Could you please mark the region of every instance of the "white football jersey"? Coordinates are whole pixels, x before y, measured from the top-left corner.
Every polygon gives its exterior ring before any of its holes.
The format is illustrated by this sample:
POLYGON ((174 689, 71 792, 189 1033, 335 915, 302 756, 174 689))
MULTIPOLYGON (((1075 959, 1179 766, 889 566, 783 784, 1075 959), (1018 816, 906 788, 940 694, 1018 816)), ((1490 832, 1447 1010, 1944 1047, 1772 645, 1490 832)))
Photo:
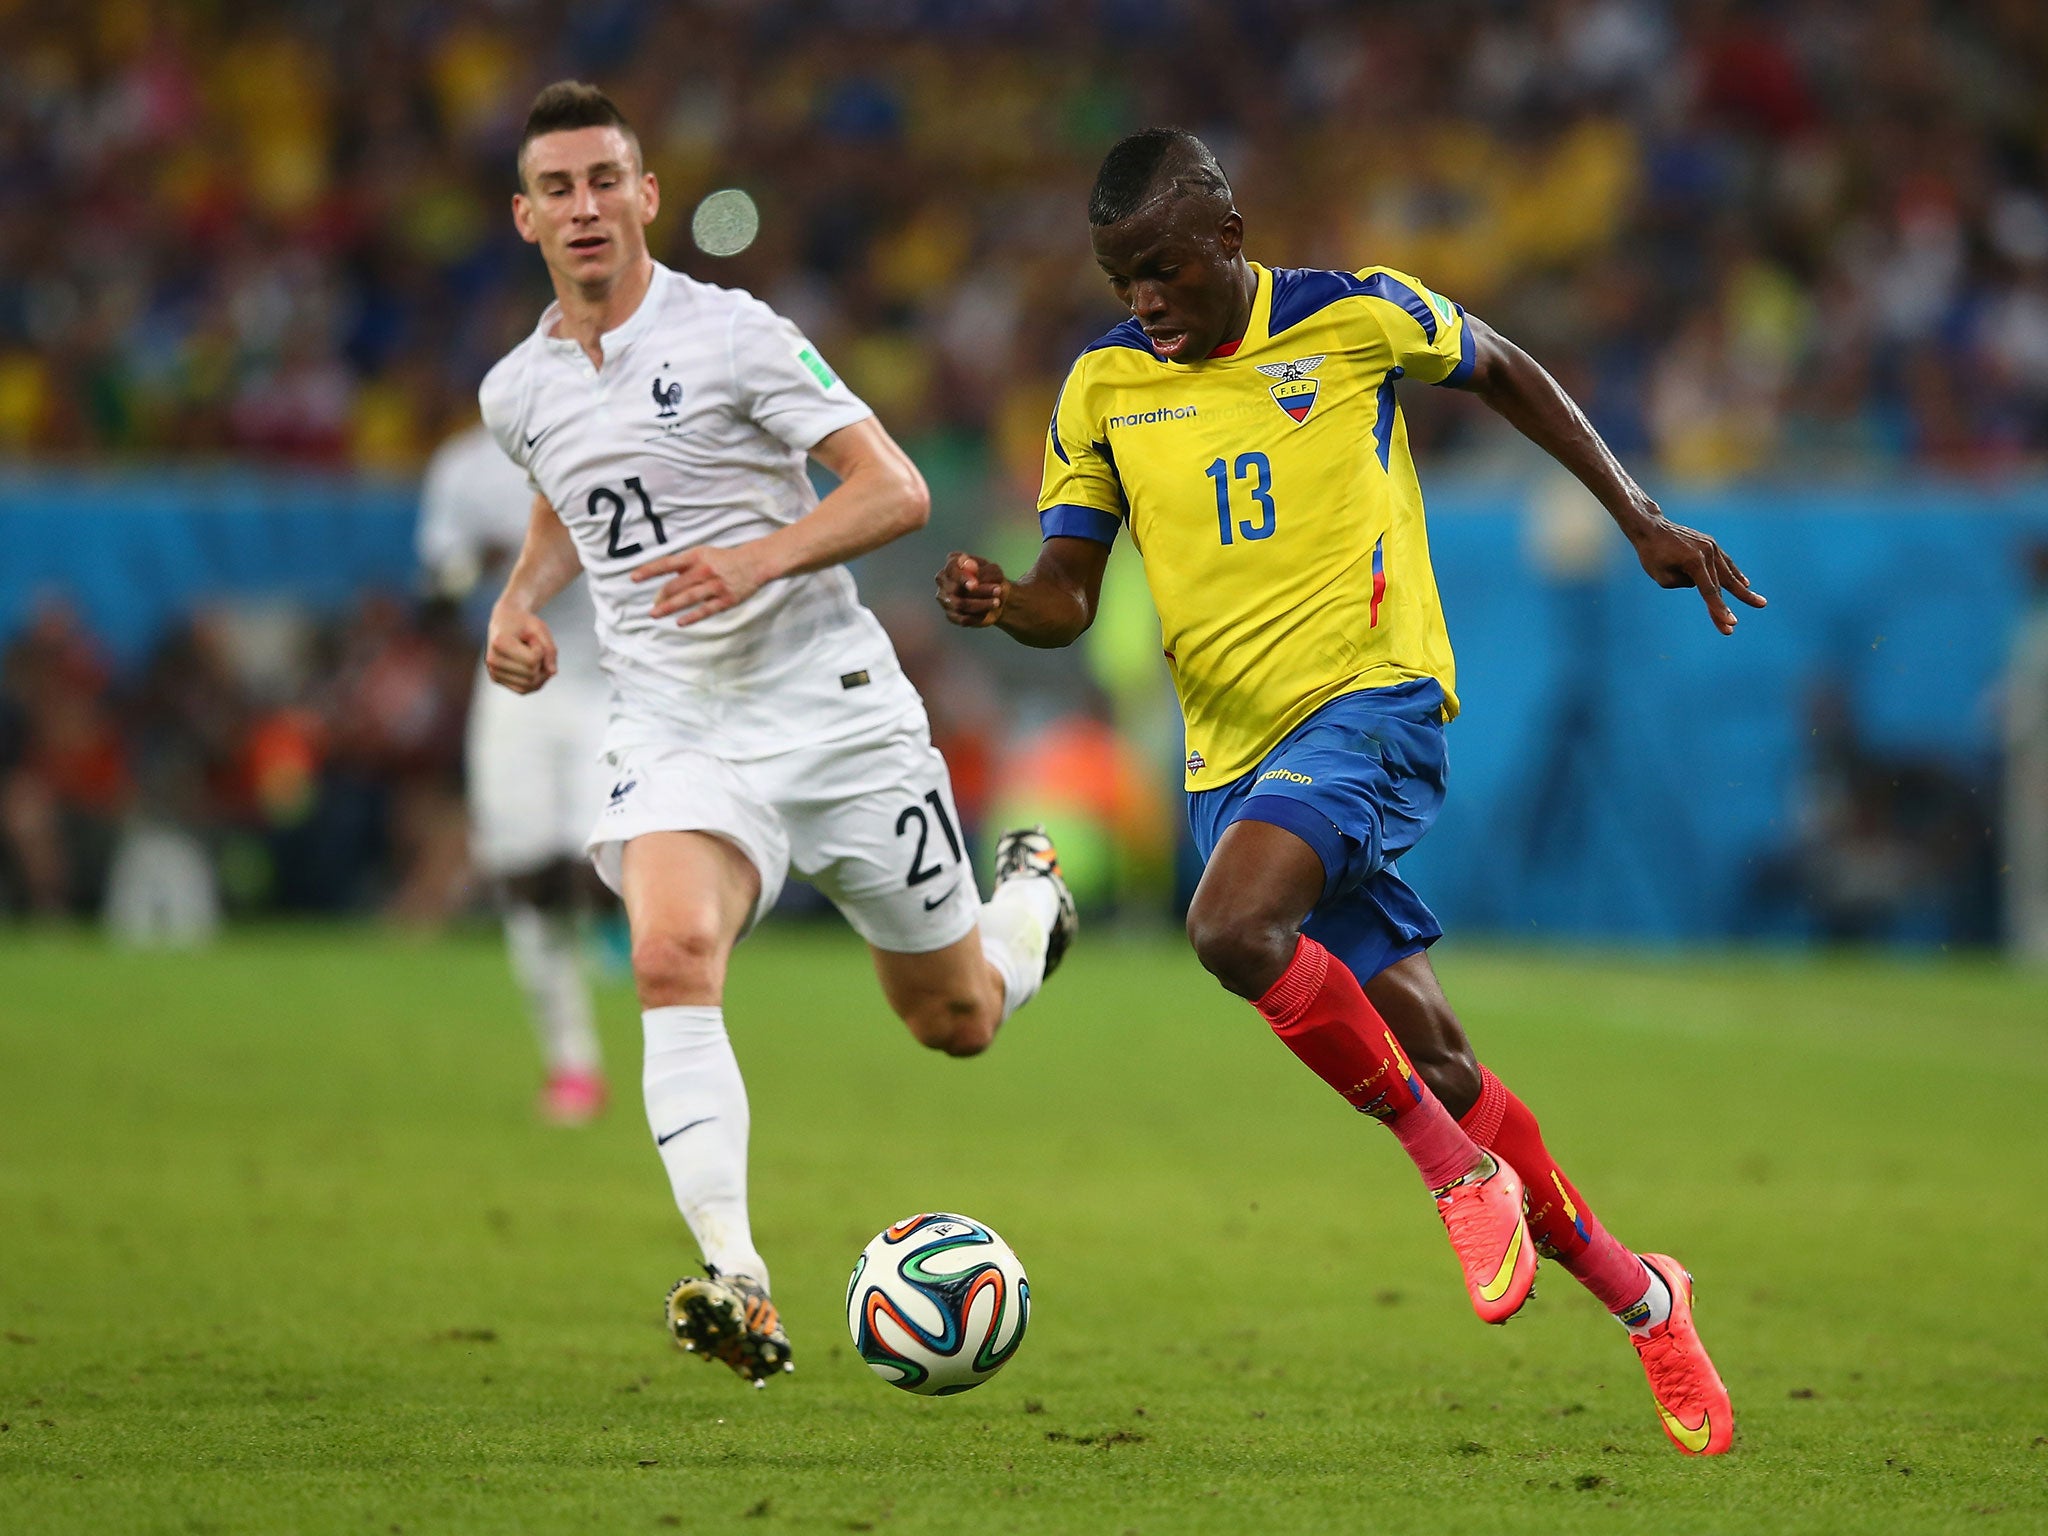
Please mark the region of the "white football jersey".
POLYGON ((804 517, 818 502, 806 470, 806 451, 823 438, 872 414, 790 323, 749 294, 699 282, 657 264, 649 292, 631 317, 602 337, 603 369, 595 369, 575 341, 552 336, 560 308, 550 305, 534 332, 490 371, 479 390, 485 424, 575 535, 596 610, 596 630, 616 701, 607 749, 686 741, 730 759, 747 759, 869 731, 920 706, 877 619, 860 603, 849 571, 836 567, 770 582, 746 602, 688 626, 649 613, 663 580, 634 583, 633 570, 665 553, 748 542, 804 517))
MULTIPOLYGON (((416 545, 421 565, 438 578, 452 576, 457 586, 466 588, 496 563, 515 560, 527 534, 533 494, 526 472, 510 460, 489 431, 479 423, 451 436, 433 453, 423 477, 416 545)), ((575 581, 540 612, 557 642, 559 681, 602 690, 593 608, 585 582, 575 581)))

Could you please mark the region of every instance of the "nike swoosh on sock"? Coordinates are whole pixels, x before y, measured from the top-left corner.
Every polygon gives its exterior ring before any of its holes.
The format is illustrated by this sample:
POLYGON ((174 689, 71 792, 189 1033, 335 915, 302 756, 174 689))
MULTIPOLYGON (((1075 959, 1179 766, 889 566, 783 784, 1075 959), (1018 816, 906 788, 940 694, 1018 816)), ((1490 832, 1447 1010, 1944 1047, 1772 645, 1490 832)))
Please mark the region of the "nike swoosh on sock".
POLYGON ((714 1120, 717 1116, 706 1116, 689 1122, 675 1130, 656 1138, 657 1147, 663 1146, 691 1129, 714 1120))

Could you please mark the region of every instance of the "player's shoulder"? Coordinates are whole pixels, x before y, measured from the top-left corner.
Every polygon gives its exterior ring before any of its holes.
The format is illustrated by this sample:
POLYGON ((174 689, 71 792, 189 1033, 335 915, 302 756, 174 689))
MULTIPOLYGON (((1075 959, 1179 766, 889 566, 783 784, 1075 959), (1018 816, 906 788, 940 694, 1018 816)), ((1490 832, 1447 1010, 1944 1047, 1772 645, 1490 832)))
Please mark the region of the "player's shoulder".
POLYGON ((748 321, 757 323, 778 321, 782 319, 769 304, 744 288, 712 283, 663 266, 657 298, 662 308, 659 317, 662 324, 699 329, 707 327, 731 328, 748 321))
POLYGON ((1275 337, 1316 319, 1342 319, 1353 311, 1382 325, 1391 317, 1381 312, 1376 305, 1389 305, 1411 318, 1432 340, 1441 324, 1449 323, 1456 309, 1411 275, 1390 267, 1374 265, 1357 269, 1271 268, 1272 294, 1268 332, 1275 337))
POLYGON ((522 421, 540 365, 545 356, 545 332, 557 310, 551 305, 530 333, 488 369, 477 392, 484 425, 502 448, 513 440, 512 434, 522 421))
POLYGON ((1118 382, 1164 369, 1171 366, 1158 357, 1137 319, 1132 317, 1090 341, 1078 353, 1070 367, 1070 382, 1118 382))

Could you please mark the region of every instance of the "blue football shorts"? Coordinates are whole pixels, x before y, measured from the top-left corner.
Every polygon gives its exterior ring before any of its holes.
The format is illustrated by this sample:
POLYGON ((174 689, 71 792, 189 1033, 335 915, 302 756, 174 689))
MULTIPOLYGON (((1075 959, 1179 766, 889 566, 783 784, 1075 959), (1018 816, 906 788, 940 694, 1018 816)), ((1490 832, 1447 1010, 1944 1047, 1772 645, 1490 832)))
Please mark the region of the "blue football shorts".
POLYGON ((1395 869, 1396 860, 1418 843, 1437 817, 1445 792, 1444 693, 1436 680, 1427 679, 1342 695, 1315 712, 1272 748, 1255 769, 1226 786, 1187 794, 1190 831, 1205 865, 1226 827, 1238 820, 1264 821, 1291 831, 1316 850, 1325 870, 1324 892, 1302 928, 1344 962, 1361 982, 1435 942, 1443 933, 1434 915, 1395 869))

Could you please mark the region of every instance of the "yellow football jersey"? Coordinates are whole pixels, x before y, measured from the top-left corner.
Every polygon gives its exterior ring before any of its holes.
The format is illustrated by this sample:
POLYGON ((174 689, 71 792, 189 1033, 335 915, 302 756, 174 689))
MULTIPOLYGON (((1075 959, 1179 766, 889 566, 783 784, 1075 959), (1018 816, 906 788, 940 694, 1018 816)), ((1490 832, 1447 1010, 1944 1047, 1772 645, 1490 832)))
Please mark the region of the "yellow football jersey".
POLYGON ((1323 704, 1349 692, 1432 676, 1444 686, 1448 716, 1456 711, 1452 655, 1429 560, 1421 496, 1393 386, 1399 377, 1461 385, 1472 371, 1472 344, 1462 310, 1410 277, 1381 267, 1352 272, 1252 267, 1257 284, 1246 334, 1233 352, 1184 365, 1159 359, 1134 319, 1107 333, 1076 359, 1053 412, 1039 506, 1042 533, 1112 541, 1126 524, 1144 564, 1187 728, 1187 788, 1216 788, 1250 771, 1282 737, 1323 704))

